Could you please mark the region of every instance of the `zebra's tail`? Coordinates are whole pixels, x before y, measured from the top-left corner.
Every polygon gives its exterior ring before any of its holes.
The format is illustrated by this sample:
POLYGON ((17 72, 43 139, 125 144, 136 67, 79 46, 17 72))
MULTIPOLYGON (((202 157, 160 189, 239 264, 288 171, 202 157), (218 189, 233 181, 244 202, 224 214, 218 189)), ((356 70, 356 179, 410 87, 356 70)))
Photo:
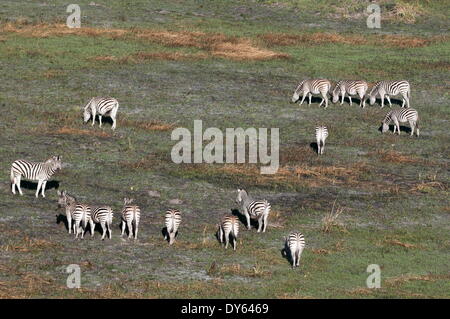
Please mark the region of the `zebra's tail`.
POLYGON ((419 135, 419 124, 420 120, 421 119, 417 118, 416 125, 416 131, 418 137, 419 135))

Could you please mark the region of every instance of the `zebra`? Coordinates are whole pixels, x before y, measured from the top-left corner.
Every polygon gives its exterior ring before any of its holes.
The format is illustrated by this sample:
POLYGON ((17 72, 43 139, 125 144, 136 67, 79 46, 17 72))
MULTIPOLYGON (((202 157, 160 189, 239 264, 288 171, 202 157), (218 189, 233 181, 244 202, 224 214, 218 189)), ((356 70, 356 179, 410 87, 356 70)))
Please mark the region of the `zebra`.
POLYGON ((346 93, 352 106, 352 100, 351 95, 358 95, 360 99, 360 107, 365 107, 365 102, 366 98, 365 98, 368 87, 368 82, 360 80, 353 81, 355 80, 343 80, 338 82, 332 92, 332 102, 337 104, 339 97, 339 92, 341 95, 341 106, 344 102, 344 97, 346 93))
POLYGON ((292 268, 298 267, 299 265, 301 255, 305 246, 305 242, 303 234, 299 232, 291 232, 287 238, 285 238, 285 251, 288 251, 290 255, 292 263, 292 268))
POLYGON ((95 117, 98 112, 99 116, 99 126, 102 127, 102 116, 109 115, 113 122, 112 129, 113 131, 116 127, 116 117, 119 106, 118 102, 115 98, 103 97, 93 97, 86 105, 84 108, 84 123, 87 123, 92 116, 92 127, 95 123, 95 117))
POLYGON ((217 235, 221 244, 225 241, 225 247, 227 250, 229 244, 230 236, 231 235, 232 244, 233 246, 233 250, 236 250, 237 242, 237 238, 239 231, 239 222, 237 217, 230 214, 226 214, 222 216, 218 229, 217 235))
POLYGON ((134 225, 134 239, 136 240, 137 239, 139 220, 140 222, 140 212, 141 214, 140 208, 136 205, 131 205, 131 203, 135 200, 127 198, 124 198, 124 207, 122 211, 122 227, 121 238, 124 234, 126 225, 128 227, 128 231, 129 233, 128 238, 131 238, 133 235, 133 223, 134 225))
POLYGON ((175 209, 171 209, 166 212, 165 216, 166 234, 165 233, 164 238, 166 241, 168 237, 169 239, 169 245, 171 245, 174 243, 177 232, 182 219, 180 211, 175 209))
POLYGON ((33 162, 25 160, 17 160, 12 163, 10 178, 11 180, 12 193, 15 195, 16 193, 15 189, 16 185, 20 195, 23 195, 22 191, 20 187, 21 177, 32 180, 37 180, 38 184, 35 196, 38 197, 41 188, 42 197, 45 197, 45 189, 47 181, 51 178, 55 172, 62 169, 61 157, 59 156, 53 156, 44 162, 33 162))
POLYGON ((411 108, 405 109, 395 109, 388 112, 382 122, 382 134, 389 130, 389 124, 392 120, 394 123, 394 135, 397 129, 398 131, 398 135, 400 135, 400 123, 409 122, 411 129, 411 136, 413 136, 415 127, 416 131, 417 138, 419 135, 419 118, 418 113, 415 109, 411 108))
POLYGON ((328 131, 327 127, 322 125, 323 126, 317 126, 315 130, 316 139, 317 143, 318 154, 323 154, 324 151, 325 141, 328 136, 328 131))
POLYGON ((404 107, 406 102, 406 107, 409 108, 410 104, 409 97, 410 99, 410 86, 409 82, 405 80, 399 81, 381 81, 377 82, 371 90, 369 94, 370 101, 370 105, 375 104, 376 96, 379 95, 381 99, 381 108, 385 107, 384 106, 384 98, 385 96, 391 108, 392 106, 390 99, 390 95, 394 96, 400 94, 402 95, 402 108, 404 107))
POLYGON ((94 225, 92 219, 91 210, 90 206, 82 204, 77 203, 76 198, 69 195, 66 191, 58 192, 58 203, 60 207, 65 207, 66 211, 66 215, 68 223, 69 234, 70 234, 73 226, 73 230, 76 240, 80 234, 82 240, 84 237, 84 233, 88 223, 90 224, 91 237, 93 237, 94 225))
POLYGON ((237 189, 238 193, 236 201, 241 207, 246 218, 247 222, 247 229, 251 229, 250 222, 250 218, 258 219, 258 232, 265 232, 267 225, 271 207, 270 203, 266 200, 254 201, 250 195, 248 195, 247 191, 243 189, 237 189))
POLYGON ((304 80, 299 84, 294 93, 292 98, 292 102, 295 103, 300 99, 300 95, 302 92, 302 99, 300 105, 302 104, 307 94, 309 98, 309 106, 311 103, 312 94, 321 94, 322 100, 319 106, 323 106, 322 105, 325 100, 325 108, 329 107, 328 106, 328 94, 330 90, 331 86, 331 82, 326 79, 307 79, 309 80, 304 80))
POLYGON ((99 224, 101 225, 102 231, 102 236, 101 238, 103 241, 106 235, 108 231, 109 233, 109 239, 111 239, 112 235, 111 231, 113 216, 113 211, 111 207, 109 206, 101 206, 99 207, 93 207, 92 210, 92 220, 94 224, 90 226, 92 226, 92 232, 93 230, 94 232, 95 224, 99 224))

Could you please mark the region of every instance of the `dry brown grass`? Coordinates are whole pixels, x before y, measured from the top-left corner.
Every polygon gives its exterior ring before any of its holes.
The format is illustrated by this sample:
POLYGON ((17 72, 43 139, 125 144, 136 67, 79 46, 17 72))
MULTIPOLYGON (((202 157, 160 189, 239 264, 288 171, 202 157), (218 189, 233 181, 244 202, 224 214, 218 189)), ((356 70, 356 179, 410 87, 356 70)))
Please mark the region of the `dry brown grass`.
POLYGON ((125 127, 138 128, 143 130, 152 131, 168 131, 173 129, 177 126, 176 125, 175 123, 167 123, 157 120, 147 121, 149 122, 139 121, 133 120, 126 117, 121 120, 120 119, 119 125, 125 127))
POLYGON ((417 2, 411 2, 399 1, 395 3, 394 8, 388 12, 386 14, 383 18, 387 20, 391 20, 398 21, 409 24, 412 24, 416 22, 417 18, 426 14, 426 10, 417 2))
POLYGON ((368 156, 375 156, 379 157, 380 160, 384 162, 397 163, 420 163, 423 161, 422 160, 407 156, 395 151, 389 150, 376 150, 378 151, 368 153, 368 156))
POLYGON ((59 245, 53 242, 48 241, 43 239, 32 238, 25 236, 24 238, 20 238, 20 240, 0 246, 0 251, 6 251, 28 252, 32 251, 59 247, 59 245))
POLYGON ((403 275, 396 277, 392 277, 385 280, 384 283, 388 286, 396 286, 412 281, 424 281, 433 282, 437 280, 446 280, 450 279, 450 274, 446 274, 440 275, 436 274, 418 275, 409 274, 407 275, 403 275))
POLYGON ((339 216, 344 212, 344 208, 339 205, 340 204, 336 205, 337 199, 336 199, 333 204, 332 208, 330 212, 326 214, 322 220, 322 231, 326 233, 331 232, 334 228, 338 228, 342 230, 345 230, 343 223, 338 221, 339 216))
POLYGON ((64 71, 58 70, 48 70, 42 73, 42 74, 45 78, 49 78, 48 79, 57 77, 62 76, 66 74, 64 71))
POLYGON ((425 192, 425 193, 434 191, 435 190, 447 190, 447 186, 444 183, 436 181, 427 181, 429 182, 424 181, 419 183, 418 183, 411 188, 411 191, 425 192))
POLYGON ((161 164, 161 159, 158 158, 154 155, 149 155, 137 161, 123 161, 119 162, 119 166, 120 166, 127 169, 135 170, 148 169, 152 169, 156 167, 161 164))
POLYGON ((380 242, 377 243, 377 246, 384 246, 388 245, 395 246, 400 246, 409 249, 417 248, 421 248, 421 246, 403 242, 397 239, 392 239, 386 238, 380 242))
POLYGON ((132 63, 141 63, 146 61, 163 60, 171 61, 188 60, 196 60, 209 58, 210 56, 204 53, 200 53, 190 54, 178 52, 139 52, 134 54, 122 57, 110 56, 96 56, 89 59, 93 61, 112 62, 121 64, 132 63))
POLYGON ((115 61, 116 58, 120 62, 133 62, 133 60, 142 61, 148 59, 170 59, 197 58, 204 58, 208 56, 212 56, 236 60, 265 60, 285 58, 290 56, 286 54, 272 51, 262 47, 258 47, 252 40, 247 38, 231 37, 222 34, 214 33, 160 30, 148 29, 107 29, 87 27, 79 28, 68 28, 63 24, 49 24, 25 25, 19 24, 7 23, 0 26, 0 32, 19 34, 26 37, 43 38, 54 36, 76 35, 94 37, 103 36, 111 38, 118 38, 127 37, 160 44, 169 47, 194 47, 206 51, 206 53, 201 53, 196 55, 162 53, 147 53, 121 58, 117 58, 109 56, 97 57, 92 58, 98 61, 115 61))

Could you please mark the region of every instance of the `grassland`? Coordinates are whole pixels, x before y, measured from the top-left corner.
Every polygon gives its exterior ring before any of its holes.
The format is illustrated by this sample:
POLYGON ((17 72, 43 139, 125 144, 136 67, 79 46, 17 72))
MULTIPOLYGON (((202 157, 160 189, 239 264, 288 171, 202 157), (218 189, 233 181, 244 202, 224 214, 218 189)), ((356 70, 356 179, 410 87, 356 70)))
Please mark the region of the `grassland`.
POLYGON ((58 0, 50 2, 26 1, 3 1, 0 5, 0 102, 0 169, 3 173, 0 184, 0 297, 143 298, 448 298, 450 289, 449 110, 449 74, 448 4, 444 1, 382 1, 382 29, 376 30, 366 28, 365 1, 94 1, 78 1, 82 10, 82 29, 66 29, 66 2, 58 0), (203 119, 203 127, 280 127, 281 169, 274 176, 260 175, 257 165, 218 164, 176 165, 170 160, 171 132, 174 127, 192 128, 194 119, 203 119), (332 105, 326 110, 318 107, 318 99, 310 106, 289 104, 296 83, 305 77, 324 77, 334 80, 361 77, 372 83, 381 79, 408 79, 412 86, 412 105, 422 117, 421 138, 380 133, 378 128, 387 108, 332 105), (34 186, 31 182, 22 197, 10 194, 9 172, 11 163, 18 158, 42 160, 54 154, 62 154, 65 168, 53 179, 64 189, 86 203, 112 205, 116 212, 112 239, 101 242, 98 231, 95 238, 76 242, 59 221, 55 187, 47 190, 47 198, 34 199, 34 186), (236 187, 245 187, 256 197, 268 199, 274 207, 267 233, 242 230, 237 251, 223 250, 214 235, 219 216, 236 208, 236 187), (93 95, 112 95, 120 101, 117 131, 113 133, 107 123, 102 129, 83 124, 81 108, 93 95), (138 242, 119 239, 119 212, 123 197, 133 197, 143 210, 138 242), (281 252, 284 236, 293 229, 304 232, 307 243, 300 268, 293 271, 281 252), (170 207, 181 209, 185 217, 176 243, 171 248, 162 240, 163 212, 170 207), (331 129, 324 156, 318 158, 312 147, 314 127, 320 121, 331 129), (80 264, 82 275, 82 289, 67 289, 65 268, 70 264, 80 264), (367 265, 381 265, 381 289, 366 289, 367 265), (336 203, 343 210, 335 223, 325 233, 322 220, 336 203), (169 204, 172 199, 180 199, 182 204, 169 204))

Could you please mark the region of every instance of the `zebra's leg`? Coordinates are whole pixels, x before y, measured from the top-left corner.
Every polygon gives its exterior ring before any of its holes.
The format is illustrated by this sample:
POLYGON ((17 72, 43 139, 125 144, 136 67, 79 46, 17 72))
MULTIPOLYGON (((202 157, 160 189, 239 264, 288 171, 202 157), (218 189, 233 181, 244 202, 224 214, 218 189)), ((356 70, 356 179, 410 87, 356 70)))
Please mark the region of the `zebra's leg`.
POLYGON ((233 249, 235 252, 237 244, 237 239, 235 235, 233 233, 233 249))
POLYGON ((42 197, 46 198, 45 197, 45 190, 47 182, 48 181, 44 180, 41 187, 41 191, 42 197))
POLYGON ((392 105, 389 95, 386 95, 386 98, 388 102, 390 107, 392 107, 392 105))
POLYGON ((134 235, 134 239, 137 240, 138 230, 138 222, 135 222, 135 228, 134 235))
POLYGON ((348 98, 349 96, 350 106, 352 106, 352 99, 350 95, 349 94, 348 98))
POLYGON ((258 228, 257 232, 261 232, 263 224, 263 215, 261 215, 261 216, 258 220, 258 228))
POLYGON ((396 126, 394 122, 394 127, 393 134, 395 134, 396 130, 396 126))
POLYGON ((264 219, 264 223, 263 232, 267 231, 266 230, 266 229, 268 222, 268 214, 269 213, 265 214, 264 219))
POLYGON ((95 124, 96 110, 96 109, 97 108, 93 107, 91 108, 92 118, 92 126, 96 125, 95 124))
POLYGON ((40 189, 42 186, 43 181, 42 180, 38 180, 38 184, 37 189, 35 195, 36 199, 38 197, 40 189))
POLYGON ((344 101, 345 92, 342 92, 341 90, 341 101, 340 105, 343 105, 344 101))
POLYGON ((220 243, 223 243, 223 230, 221 226, 219 226, 218 235, 220 243))
POLYGON ((171 234, 170 232, 169 245, 172 245, 174 243, 175 239, 175 232, 172 232, 171 234))
POLYGON ((68 224, 68 229, 70 235, 72 231, 72 219, 70 213, 68 214, 66 214, 66 216, 68 224))
POLYGON ((102 115, 99 115, 99 127, 102 127, 102 115))
POLYGON ((122 228, 120 237, 123 237, 125 230, 126 225, 125 221, 122 220, 122 228))
POLYGON ((409 121, 409 123, 411 130, 411 134, 409 135, 413 136, 414 134, 415 122, 413 121, 409 121))
POLYGON ((115 130, 116 126, 116 118, 118 107, 117 107, 113 109, 110 115, 111 118, 113 122, 112 129, 113 130, 115 130))
POLYGON ((247 225, 247 229, 250 230, 251 228, 250 220, 250 216, 246 208, 244 212, 244 213, 246 217, 247 225))
POLYGON ((308 93, 309 101, 309 106, 312 102, 312 93, 310 92, 308 93))
POLYGON ((95 224, 91 218, 89 221, 91 236, 92 237, 94 237, 95 224))
POLYGON ((397 119, 395 117, 394 119, 394 125, 397 127, 398 135, 400 135, 400 125, 397 119))
POLYGON ((380 92, 381 104, 381 108, 385 107, 384 106, 384 94, 381 94, 380 92))
POLYGON ((225 246, 226 250, 228 248, 229 240, 230 230, 225 230, 225 246))
POLYGON ((303 94, 302 99, 300 103, 301 106, 304 101, 306 97, 306 94, 303 94))
POLYGON ((18 175, 16 178, 16 183, 15 183, 18 189, 20 195, 23 195, 23 193, 20 186, 21 182, 21 175, 18 175))
POLYGON ((80 222, 82 221, 78 220, 75 220, 74 227, 75 238, 79 238, 78 237, 80 230, 81 226, 80 228, 80 222))
POLYGON ((132 222, 130 219, 128 222, 127 220, 127 225, 129 232, 128 238, 130 238, 128 239, 132 238, 133 234, 133 227, 132 222))
POLYGON ((293 253, 292 249, 290 249, 290 253, 292 260, 292 267, 294 270, 296 263, 296 255, 295 250, 293 253))
POLYGON ((113 238, 112 237, 112 234, 111 225, 108 221, 107 224, 107 225, 109 233, 109 239, 113 238))
POLYGON ((105 240, 104 239, 106 235, 107 230, 106 228, 106 224, 105 222, 101 222, 100 224, 102 229, 102 235, 101 240, 105 240))
POLYGON ((16 188, 15 184, 16 186, 16 179, 18 178, 14 177, 11 182, 11 189, 13 194, 15 195, 16 193, 15 188, 16 188))

